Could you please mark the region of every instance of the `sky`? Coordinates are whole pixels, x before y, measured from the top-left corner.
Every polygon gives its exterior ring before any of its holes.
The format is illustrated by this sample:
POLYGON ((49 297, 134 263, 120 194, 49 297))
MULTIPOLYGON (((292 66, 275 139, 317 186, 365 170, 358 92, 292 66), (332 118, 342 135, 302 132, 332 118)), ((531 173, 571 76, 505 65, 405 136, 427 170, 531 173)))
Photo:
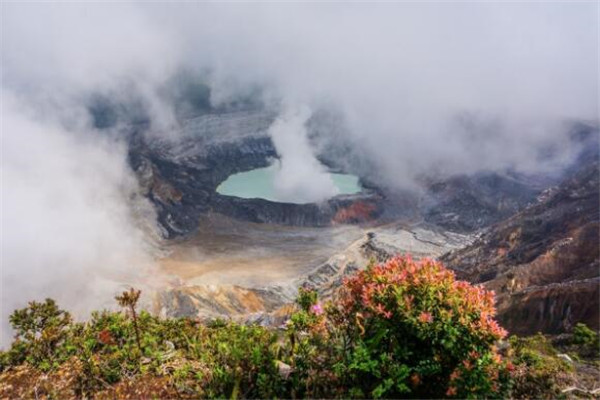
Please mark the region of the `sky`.
POLYGON ((1 170, 2 322, 10 311, 31 299, 51 296, 81 312, 94 308, 126 283, 144 281, 153 269, 153 240, 140 220, 152 214, 126 161, 127 145, 117 127, 101 131, 93 126, 87 105, 89 97, 99 92, 121 102, 139 98, 151 119, 150 133, 168 136, 176 132, 179 122, 163 89, 177 73, 187 70, 211 86, 211 104, 219 106, 260 88, 261 103, 280 114, 269 131, 281 156, 285 179, 279 179, 280 189, 291 196, 299 192, 318 200, 331 195, 331 183, 316 160, 316 152, 307 136, 306 121, 321 110, 335 110, 343 126, 342 135, 368 156, 373 174, 390 187, 414 187, 422 174, 453 174, 510 168, 526 171, 548 171, 567 161, 574 151, 565 138, 565 121, 598 122, 598 4, 594 2, 525 2, 237 3, 166 3, 2 2, 2 155, 1 170), (541 160, 538 154, 549 146, 560 149, 552 160, 541 160))

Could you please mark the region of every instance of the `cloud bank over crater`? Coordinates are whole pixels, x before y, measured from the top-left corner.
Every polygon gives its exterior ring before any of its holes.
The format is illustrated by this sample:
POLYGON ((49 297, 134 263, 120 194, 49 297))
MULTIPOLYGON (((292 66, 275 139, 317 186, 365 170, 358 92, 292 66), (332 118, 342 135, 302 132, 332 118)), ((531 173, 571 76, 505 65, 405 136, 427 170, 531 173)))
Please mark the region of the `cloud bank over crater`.
POLYGON ((587 3, 478 3, 276 4, 186 4, 176 8, 156 3, 141 9, 151 22, 178 40, 176 47, 181 50, 180 66, 209 72, 213 103, 224 103, 257 86, 262 88, 263 101, 277 109, 284 109, 281 104, 302 104, 314 110, 325 108, 335 109, 343 118, 349 136, 371 159, 379 177, 391 186, 411 186, 415 177, 435 170, 449 174, 509 168, 530 171, 547 170, 566 161, 572 150, 565 136, 564 120, 580 119, 598 123, 598 16, 596 4, 587 3), (540 155, 549 143, 561 150, 553 159, 544 159, 540 155))

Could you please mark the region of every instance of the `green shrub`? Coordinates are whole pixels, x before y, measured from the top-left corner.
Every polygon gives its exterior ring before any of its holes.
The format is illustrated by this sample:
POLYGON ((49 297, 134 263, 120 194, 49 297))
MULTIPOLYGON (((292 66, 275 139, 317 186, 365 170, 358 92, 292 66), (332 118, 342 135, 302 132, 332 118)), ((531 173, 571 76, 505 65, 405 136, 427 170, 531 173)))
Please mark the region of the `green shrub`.
POLYGON ((523 338, 511 336, 510 341, 515 367, 513 375, 514 382, 512 393, 513 398, 528 399, 552 399, 564 397, 561 390, 574 384, 573 375, 573 366, 566 361, 558 357, 558 353, 549 340, 543 334, 538 334, 531 337, 523 338))
POLYGON ((9 318, 10 323, 15 333, 15 340, 10 350, 2 355, 2 369, 11 364, 18 364, 25 361, 45 371, 66 360, 61 348, 65 343, 72 320, 69 313, 59 309, 54 300, 48 298, 43 302, 30 302, 28 307, 14 311, 9 318))
POLYGON ((598 333, 589 328, 588 326, 582 323, 577 323, 573 329, 573 343, 576 344, 586 346, 599 346, 599 337, 598 333))
MULTIPOLYGON (((87 323, 73 323, 68 313, 58 309, 54 301, 48 300, 44 303, 31 302, 28 307, 14 312, 10 318, 17 335, 10 349, 0 354, 3 370, 21 365, 30 365, 43 371, 58 371, 59 367, 69 363, 78 366, 71 371, 75 376, 70 381, 72 395, 79 397, 93 397, 97 393, 107 390, 125 380, 129 381, 144 376, 164 377, 168 386, 164 395, 168 397, 202 397, 206 398, 241 397, 265 398, 285 397, 286 389, 277 367, 280 351, 277 332, 260 326, 247 326, 225 321, 204 325, 186 318, 162 320, 142 310, 134 319, 122 313, 105 311, 93 313, 87 323)), ((14 397, 34 397, 33 387, 27 383, 24 393, 14 397)), ((119 396, 126 396, 127 392, 119 392, 119 396)), ((60 382, 51 383, 60 386, 60 382)))
POLYGON ((301 287, 298 292, 298 296, 296 302, 300 307, 303 311, 308 312, 310 308, 317 304, 318 296, 316 290, 306 287, 301 287))

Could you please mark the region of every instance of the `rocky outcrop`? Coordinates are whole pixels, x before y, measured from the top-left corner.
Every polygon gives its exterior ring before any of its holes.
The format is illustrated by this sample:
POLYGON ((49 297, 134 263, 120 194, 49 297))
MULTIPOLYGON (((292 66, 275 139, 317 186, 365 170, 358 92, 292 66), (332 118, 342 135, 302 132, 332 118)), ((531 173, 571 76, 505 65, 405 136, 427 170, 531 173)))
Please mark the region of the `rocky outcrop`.
MULTIPOLYGON (((245 199, 215 194, 212 205, 214 211, 239 219, 254 222, 299 226, 327 226, 337 222, 336 217, 340 212, 357 204, 368 204, 371 210, 367 217, 356 221, 360 222, 377 218, 383 205, 384 198, 371 191, 364 192, 352 195, 340 195, 320 204, 313 203, 301 204, 272 202, 262 199, 245 199)), ((355 222, 349 219, 343 222, 355 222)))
POLYGON ((480 173, 470 176, 464 175, 456 176, 440 181, 428 183, 426 193, 421 202, 421 211, 426 221, 459 232, 472 232, 509 217, 517 212, 530 203, 534 202, 538 194, 548 183, 545 178, 533 184, 532 180, 513 174, 491 173, 480 173))
POLYGON ((197 229, 199 217, 210 211, 219 195, 215 191, 216 187, 232 173, 267 166, 269 158, 275 157, 276 153, 270 139, 265 132, 273 117, 263 113, 245 111, 223 115, 210 114, 188 120, 176 137, 170 139, 149 137, 142 134, 133 135, 130 141, 129 152, 129 161, 148 197, 154 203, 158 216, 158 221, 164 230, 166 238, 190 235, 197 229))
POLYGON ((550 143, 537 154, 530 154, 537 161, 553 167, 546 172, 531 173, 527 174, 508 169, 504 171, 483 171, 468 175, 462 175, 437 178, 430 176, 421 180, 425 190, 420 203, 420 213, 427 222, 458 232, 473 232, 507 219, 527 206, 535 204, 538 196, 545 190, 560 183, 566 177, 573 176, 581 165, 589 164, 598 158, 598 127, 579 122, 571 122, 564 127, 567 129, 561 151, 557 149, 558 144, 550 143), (556 166, 565 163, 554 158, 562 152, 575 156, 576 160, 560 169, 556 166))
POLYGON ((518 334, 531 334, 535 330, 539 331, 556 333, 570 330, 576 323, 582 321, 597 329, 600 325, 598 309, 598 299, 600 295, 600 277, 539 286, 529 287, 513 294, 507 304, 502 306, 501 322, 510 329, 511 333, 518 334))
POLYGON ((600 305, 598 293, 600 259, 599 214, 599 196, 600 178, 597 149, 596 156, 583 158, 561 184, 543 192, 537 202, 510 218, 493 226, 472 245, 446 255, 442 258, 462 278, 475 283, 481 283, 497 292, 499 318, 508 330, 518 333, 534 333, 538 331, 553 333, 568 330, 574 323, 585 322, 599 329, 598 312, 600 305))

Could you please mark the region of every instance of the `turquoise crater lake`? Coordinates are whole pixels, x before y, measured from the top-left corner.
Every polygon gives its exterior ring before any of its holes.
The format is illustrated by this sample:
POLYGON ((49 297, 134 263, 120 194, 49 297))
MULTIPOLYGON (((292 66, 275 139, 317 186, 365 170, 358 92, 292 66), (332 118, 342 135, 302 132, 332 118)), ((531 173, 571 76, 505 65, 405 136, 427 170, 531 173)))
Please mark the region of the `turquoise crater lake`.
MULTIPOLYGON (((278 165, 272 165, 265 168, 260 168, 231 175, 217 187, 216 192, 223 195, 249 199, 259 198, 275 202, 291 202, 282 200, 278 195, 274 183, 277 172, 278 165)), ((362 191, 358 177, 347 174, 329 173, 338 194, 354 194, 362 191)))

